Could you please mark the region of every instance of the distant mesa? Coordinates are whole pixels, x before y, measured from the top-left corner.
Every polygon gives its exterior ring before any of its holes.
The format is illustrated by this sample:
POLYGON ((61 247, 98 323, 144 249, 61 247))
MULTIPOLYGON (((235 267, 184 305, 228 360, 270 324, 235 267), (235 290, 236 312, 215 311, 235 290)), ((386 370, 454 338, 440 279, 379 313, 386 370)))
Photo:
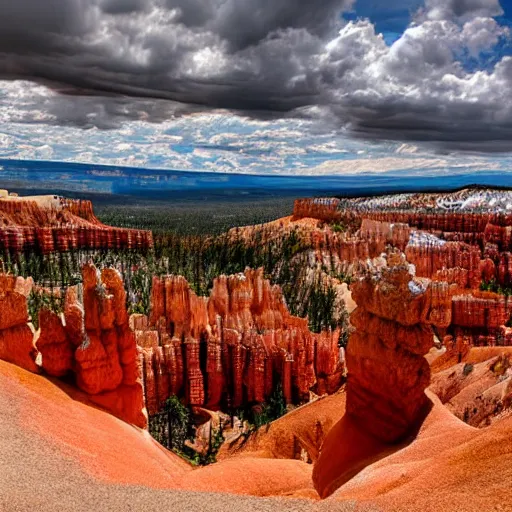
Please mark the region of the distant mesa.
POLYGON ((77 249, 85 250, 110 249, 146 249, 153 246, 152 232, 139 230, 115 228, 102 224, 93 213, 92 202, 84 200, 73 200, 54 195, 48 195, 20 197, 5 190, 0 190, 0 252, 15 254, 34 251, 46 254, 54 252, 65 252, 77 249))

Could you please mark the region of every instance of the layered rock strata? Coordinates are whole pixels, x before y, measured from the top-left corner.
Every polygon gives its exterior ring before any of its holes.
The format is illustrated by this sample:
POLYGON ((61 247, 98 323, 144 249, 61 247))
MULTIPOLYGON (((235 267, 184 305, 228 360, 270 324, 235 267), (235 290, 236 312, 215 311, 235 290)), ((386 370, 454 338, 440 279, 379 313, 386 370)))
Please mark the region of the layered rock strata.
POLYGON ((415 245, 409 244, 405 251, 408 261, 414 264, 416 269, 416 275, 422 277, 435 278, 437 273, 452 269, 460 269, 465 270, 463 279, 460 275, 458 279, 463 287, 473 289, 478 288, 481 282, 482 273, 481 264, 481 252, 478 247, 456 242, 447 242, 440 244, 428 243, 415 245))
POLYGON ((314 218, 325 221, 335 221, 341 218, 340 212, 338 210, 340 200, 335 198, 308 198, 304 199, 299 199, 294 202, 294 207, 293 216, 299 218, 314 218))
POLYGON ((373 238, 384 241, 386 245, 390 245, 402 251, 404 251, 409 241, 411 234, 411 229, 408 224, 400 223, 381 222, 368 219, 363 219, 359 232, 359 236, 363 239, 371 239, 373 238))
MULTIPOLYGON (((371 202, 354 200, 350 209, 343 208, 344 202, 321 201, 308 199, 296 201, 294 214, 298 217, 307 216, 324 220, 330 215, 337 223, 355 225, 354 218, 359 217, 360 225, 357 231, 352 230, 346 233, 333 233, 327 228, 318 228, 309 235, 318 254, 333 254, 339 268, 378 257, 389 245, 405 252, 408 262, 415 264, 415 276, 429 278, 432 282, 449 283, 454 300, 451 309, 444 305, 443 309, 451 320, 450 324, 437 329, 441 338, 447 334, 468 339, 469 345, 510 345, 509 323, 512 311, 504 295, 483 296, 480 291, 481 283, 490 283, 493 290, 501 286, 505 294, 512 285, 512 258, 510 250, 512 239, 512 215, 504 213, 453 212, 436 210, 422 212, 395 208, 391 202, 383 210, 378 208, 378 201, 371 202), (336 203, 339 215, 334 219, 333 210, 336 203)), ((418 196, 420 204, 423 196, 418 196)), ((434 202, 430 208, 436 209, 434 202)))
POLYGON ((92 204, 88 201, 61 200, 60 204, 40 205, 36 201, 14 200, 0 200, 0 252, 19 253, 29 251, 39 251, 43 253, 62 252, 79 249, 89 250, 100 249, 144 249, 153 246, 152 234, 148 231, 115 228, 104 225, 95 217, 92 208, 92 204))
MULTIPOLYGON (((481 233, 485 231, 487 225, 493 221, 502 223, 508 221, 505 219, 499 221, 495 220, 497 216, 493 214, 466 213, 423 213, 411 211, 371 211, 359 213, 364 217, 369 219, 386 222, 396 222, 408 224, 410 226, 421 230, 445 232, 450 233, 481 233)), ((354 213, 350 211, 345 213, 350 216, 354 213)))

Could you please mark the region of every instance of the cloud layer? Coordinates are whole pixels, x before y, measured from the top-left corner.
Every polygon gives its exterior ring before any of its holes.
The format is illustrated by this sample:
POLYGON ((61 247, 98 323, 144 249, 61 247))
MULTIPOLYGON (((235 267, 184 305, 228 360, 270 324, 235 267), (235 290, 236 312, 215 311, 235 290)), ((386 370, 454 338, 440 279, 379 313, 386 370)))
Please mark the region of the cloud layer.
MULTIPOLYGON (((453 153, 440 155, 434 150, 416 145, 382 141, 372 143, 327 130, 325 125, 317 120, 290 118, 258 119, 236 115, 224 110, 182 114, 183 105, 163 100, 136 99, 126 104, 119 98, 106 99, 98 96, 61 96, 44 86, 22 81, 0 82, 0 153, 0 158, 88 163, 94 169, 97 164, 156 169, 275 175, 331 176, 382 173, 437 176, 490 171, 503 171, 511 167, 512 157, 453 153), (67 126, 62 125, 62 118, 67 118, 67 126), (149 118, 159 122, 148 122, 149 118)), ((0 181, 14 178, 6 168, 0 175, 0 181)))
MULTIPOLYGON (((105 128, 115 128, 130 120, 161 122, 187 114, 221 108, 258 119, 299 118, 311 121, 311 128, 329 130, 364 138, 435 142, 440 148, 489 151, 508 151, 512 133, 512 57, 505 56, 489 67, 488 55, 510 38, 508 29, 493 19, 503 13, 498 0, 428 0, 414 15, 412 23, 390 47, 368 19, 345 22, 341 14, 354 9, 354 0, 149 0, 18 0, 0 3, 0 76, 37 81, 67 96, 48 93, 46 88, 26 87, 26 94, 19 97, 1 115, 8 121, 105 128), (170 102, 155 102, 146 98, 163 98, 170 102), (96 95, 84 95, 84 91, 94 91, 96 95)), ((5 81, 4 98, 9 94, 5 81)))

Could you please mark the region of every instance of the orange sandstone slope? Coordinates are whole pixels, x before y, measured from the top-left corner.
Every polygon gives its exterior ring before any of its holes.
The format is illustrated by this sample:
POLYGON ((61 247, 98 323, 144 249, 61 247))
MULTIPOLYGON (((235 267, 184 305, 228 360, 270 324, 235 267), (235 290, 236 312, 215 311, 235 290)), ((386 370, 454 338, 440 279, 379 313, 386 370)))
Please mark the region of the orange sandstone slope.
MULTIPOLYGON (((71 471, 65 473, 60 483, 71 500, 59 510, 82 510, 80 501, 75 501, 91 479, 100 484, 104 506, 116 497, 115 504, 109 505, 107 510, 123 510, 139 496, 144 496, 148 511, 150 500, 169 498, 170 494, 160 495, 150 489, 171 489, 176 500, 184 490, 225 492, 261 496, 314 496, 309 465, 297 460, 279 460, 236 457, 203 469, 193 470, 179 458, 163 449, 145 433, 80 400, 84 398, 76 391, 0 360, 0 425, 2 429, 0 463, 3 475, 16 475, 7 488, 0 478, 0 504, 13 504, 25 496, 19 488, 37 470, 39 487, 47 478, 48 492, 56 485, 49 470, 54 464, 77 466, 84 475, 78 482, 71 471), (25 442, 15 458, 2 459, 6 447, 16 444, 17 435, 22 435, 25 442), (53 448, 28 472, 24 456, 31 461, 45 444, 53 448), (136 495, 131 494, 131 487, 123 487, 123 499, 118 497, 118 484, 138 485, 136 495)), ((512 418, 506 419, 480 430, 467 426, 452 415, 430 394, 435 403, 416 440, 408 446, 366 468, 324 501, 247 501, 242 497, 207 495, 200 502, 209 508, 191 505, 201 499, 187 493, 186 504, 175 510, 221 510, 222 505, 241 507, 245 510, 354 510, 357 502, 358 510, 463 511, 512 510, 512 418)), ((20 505, 4 510, 27 510, 27 500, 20 505)), ((330 454, 334 459, 338 454, 335 447, 330 454)), ((336 446, 342 447, 344 440, 339 438, 336 446)), ((329 434, 337 434, 335 426, 329 434)))
POLYGON ((27 432, 32 437, 48 443, 64 456, 74 459, 85 472, 101 480, 125 484, 138 484, 161 488, 175 487, 183 474, 190 470, 190 466, 176 455, 164 449, 146 432, 130 425, 95 407, 85 394, 71 386, 37 375, 0 360, 0 393, 2 400, 6 400, 11 406, 9 411, 2 410, 3 415, 10 415, 9 419, 20 429, 27 432))
POLYGON ((429 397, 435 402, 414 443, 366 468, 334 493, 326 502, 331 503, 348 500, 355 500, 362 503, 369 502, 383 510, 412 512, 417 511, 425 512, 454 511, 461 512, 512 511, 512 418, 505 419, 488 428, 479 430, 464 424, 443 407, 435 396, 429 393, 429 397))
POLYGON ((276 459, 299 459, 308 460, 313 462, 317 460, 320 448, 327 434, 331 429, 345 414, 346 391, 342 388, 333 395, 325 395, 290 412, 267 426, 263 426, 246 440, 242 437, 228 438, 217 456, 217 460, 252 457, 276 459))
MULTIPOLYGON (((311 466, 301 461, 247 459, 240 463, 236 461, 227 461, 205 468, 195 469, 179 457, 163 448, 145 431, 129 425, 94 406, 83 393, 56 380, 50 380, 0 360, 0 402, 3 406, 2 418, 33 440, 30 444, 47 443, 61 456, 74 462, 86 474, 103 483, 139 485, 157 489, 181 489, 262 496, 288 495, 303 489, 314 495, 311 477, 311 466)), ((21 471, 18 478, 24 479, 21 471)), ((2 441, 9 443, 9 438, 2 441)))

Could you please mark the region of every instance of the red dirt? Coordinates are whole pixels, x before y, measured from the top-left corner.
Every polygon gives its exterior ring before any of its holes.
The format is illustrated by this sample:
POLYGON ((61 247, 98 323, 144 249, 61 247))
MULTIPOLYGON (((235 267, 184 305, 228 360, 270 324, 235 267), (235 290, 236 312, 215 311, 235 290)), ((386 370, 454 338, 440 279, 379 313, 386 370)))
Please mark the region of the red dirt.
POLYGON ((262 461, 258 459, 246 459, 242 462, 228 461, 204 468, 196 469, 174 454, 166 450, 153 440, 147 432, 127 424, 92 405, 84 394, 69 386, 28 372, 11 364, 0 361, 0 388, 9 400, 15 401, 19 412, 14 419, 22 429, 29 429, 56 448, 66 457, 77 460, 82 470, 95 478, 111 484, 130 484, 162 489, 181 489, 222 492, 260 496, 292 495, 296 491, 305 489, 308 493, 314 495, 311 477, 312 466, 299 461, 262 461))
POLYGON ((325 396, 294 410, 269 425, 261 428, 244 442, 240 438, 230 444, 226 443, 218 454, 218 460, 249 457, 256 458, 294 459, 299 457, 301 449, 306 451, 313 462, 318 458, 319 449, 324 440, 327 433, 341 419, 345 412, 346 395, 343 387, 339 392, 329 396, 325 396))
MULTIPOLYGON (((418 436, 412 444, 368 467, 335 492, 329 501, 352 499, 362 502, 371 501, 386 510, 401 511, 447 511, 480 512, 494 510, 511 510, 512 488, 512 417, 495 424, 492 428, 477 430, 461 422, 445 409, 434 395, 428 393, 435 405, 422 427, 418 436)), ((336 457, 338 452, 330 455, 336 457)))
POLYGON ((234 494, 241 494, 264 497, 269 496, 294 496, 298 493, 306 492, 311 496, 318 498, 311 477, 312 466, 301 461, 281 459, 282 460, 244 458, 244 459, 227 460, 196 470, 185 475, 182 481, 183 488, 190 490, 205 492, 220 492, 234 494))
MULTIPOLYGON (((496 422, 491 427, 479 430, 462 423, 446 410, 433 395, 429 394, 435 405, 424 423, 416 440, 410 445, 367 467, 323 502, 303 498, 316 498, 311 483, 311 466, 296 460, 284 460, 238 457, 193 472, 186 463, 157 445, 147 434, 82 401, 83 395, 66 387, 5 362, 0 362, 0 386, 4 420, 17 428, 8 430, 7 447, 16 429, 31 441, 23 445, 27 452, 39 452, 39 446, 48 444, 69 461, 74 461, 90 478, 110 484, 102 490, 105 502, 118 496, 118 483, 141 485, 139 492, 157 505, 158 495, 148 495, 148 488, 198 490, 269 496, 301 497, 290 506, 285 502, 269 501, 267 510, 354 510, 353 504, 357 503, 362 511, 376 506, 383 511, 447 511, 482 512, 490 510, 511 510, 512 490, 512 417, 496 422)), ((204 493, 206 503, 211 503, 210 510, 222 510, 221 503, 238 503, 243 510, 263 510, 263 502, 251 501, 251 505, 235 502, 227 494, 223 498, 204 493)), ((337 439, 335 426, 328 435, 329 459, 334 463, 346 449, 347 439, 337 439)), ((316 407, 328 417, 330 403, 334 414, 339 414, 338 396, 318 401, 316 407)), ((76 499, 83 492, 75 474, 70 472, 68 493, 76 499)), ((21 462, 10 458, 6 470, 14 465, 21 482, 28 471, 21 462)), ((44 469, 64 463, 48 452, 46 459, 38 462, 44 469)), ((18 496, 11 482, 0 502, 9 503, 18 496)), ((48 478, 49 492, 56 483, 46 475, 49 469, 39 470, 38 484, 48 478)), ((108 510, 126 510, 127 502, 118 498, 117 506, 108 510)), ((26 490, 21 503, 37 502, 26 490)), ((62 510, 75 510, 71 497, 62 510)), ((301 411, 308 414, 308 406, 295 412, 298 426, 301 411)), ((23 506, 5 510, 28 510, 23 506)), ((125 487, 124 493, 130 493, 130 487, 125 487)), ((181 510, 192 510, 182 504, 181 510)), ((173 500, 183 495, 173 494, 173 500)))
POLYGON ((149 434, 120 420, 93 406, 88 400, 86 396, 75 388, 61 383, 56 384, 45 378, 25 371, 13 365, 0 361, 0 390, 15 398, 20 415, 14 419, 24 428, 35 430, 37 434, 55 446, 66 456, 78 459, 81 467, 88 473, 102 480, 119 483, 145 485, 158 488, 176 487, 180 476, 191 469, 189 465, 174 454, 165 450, 151 438, 149 434))

